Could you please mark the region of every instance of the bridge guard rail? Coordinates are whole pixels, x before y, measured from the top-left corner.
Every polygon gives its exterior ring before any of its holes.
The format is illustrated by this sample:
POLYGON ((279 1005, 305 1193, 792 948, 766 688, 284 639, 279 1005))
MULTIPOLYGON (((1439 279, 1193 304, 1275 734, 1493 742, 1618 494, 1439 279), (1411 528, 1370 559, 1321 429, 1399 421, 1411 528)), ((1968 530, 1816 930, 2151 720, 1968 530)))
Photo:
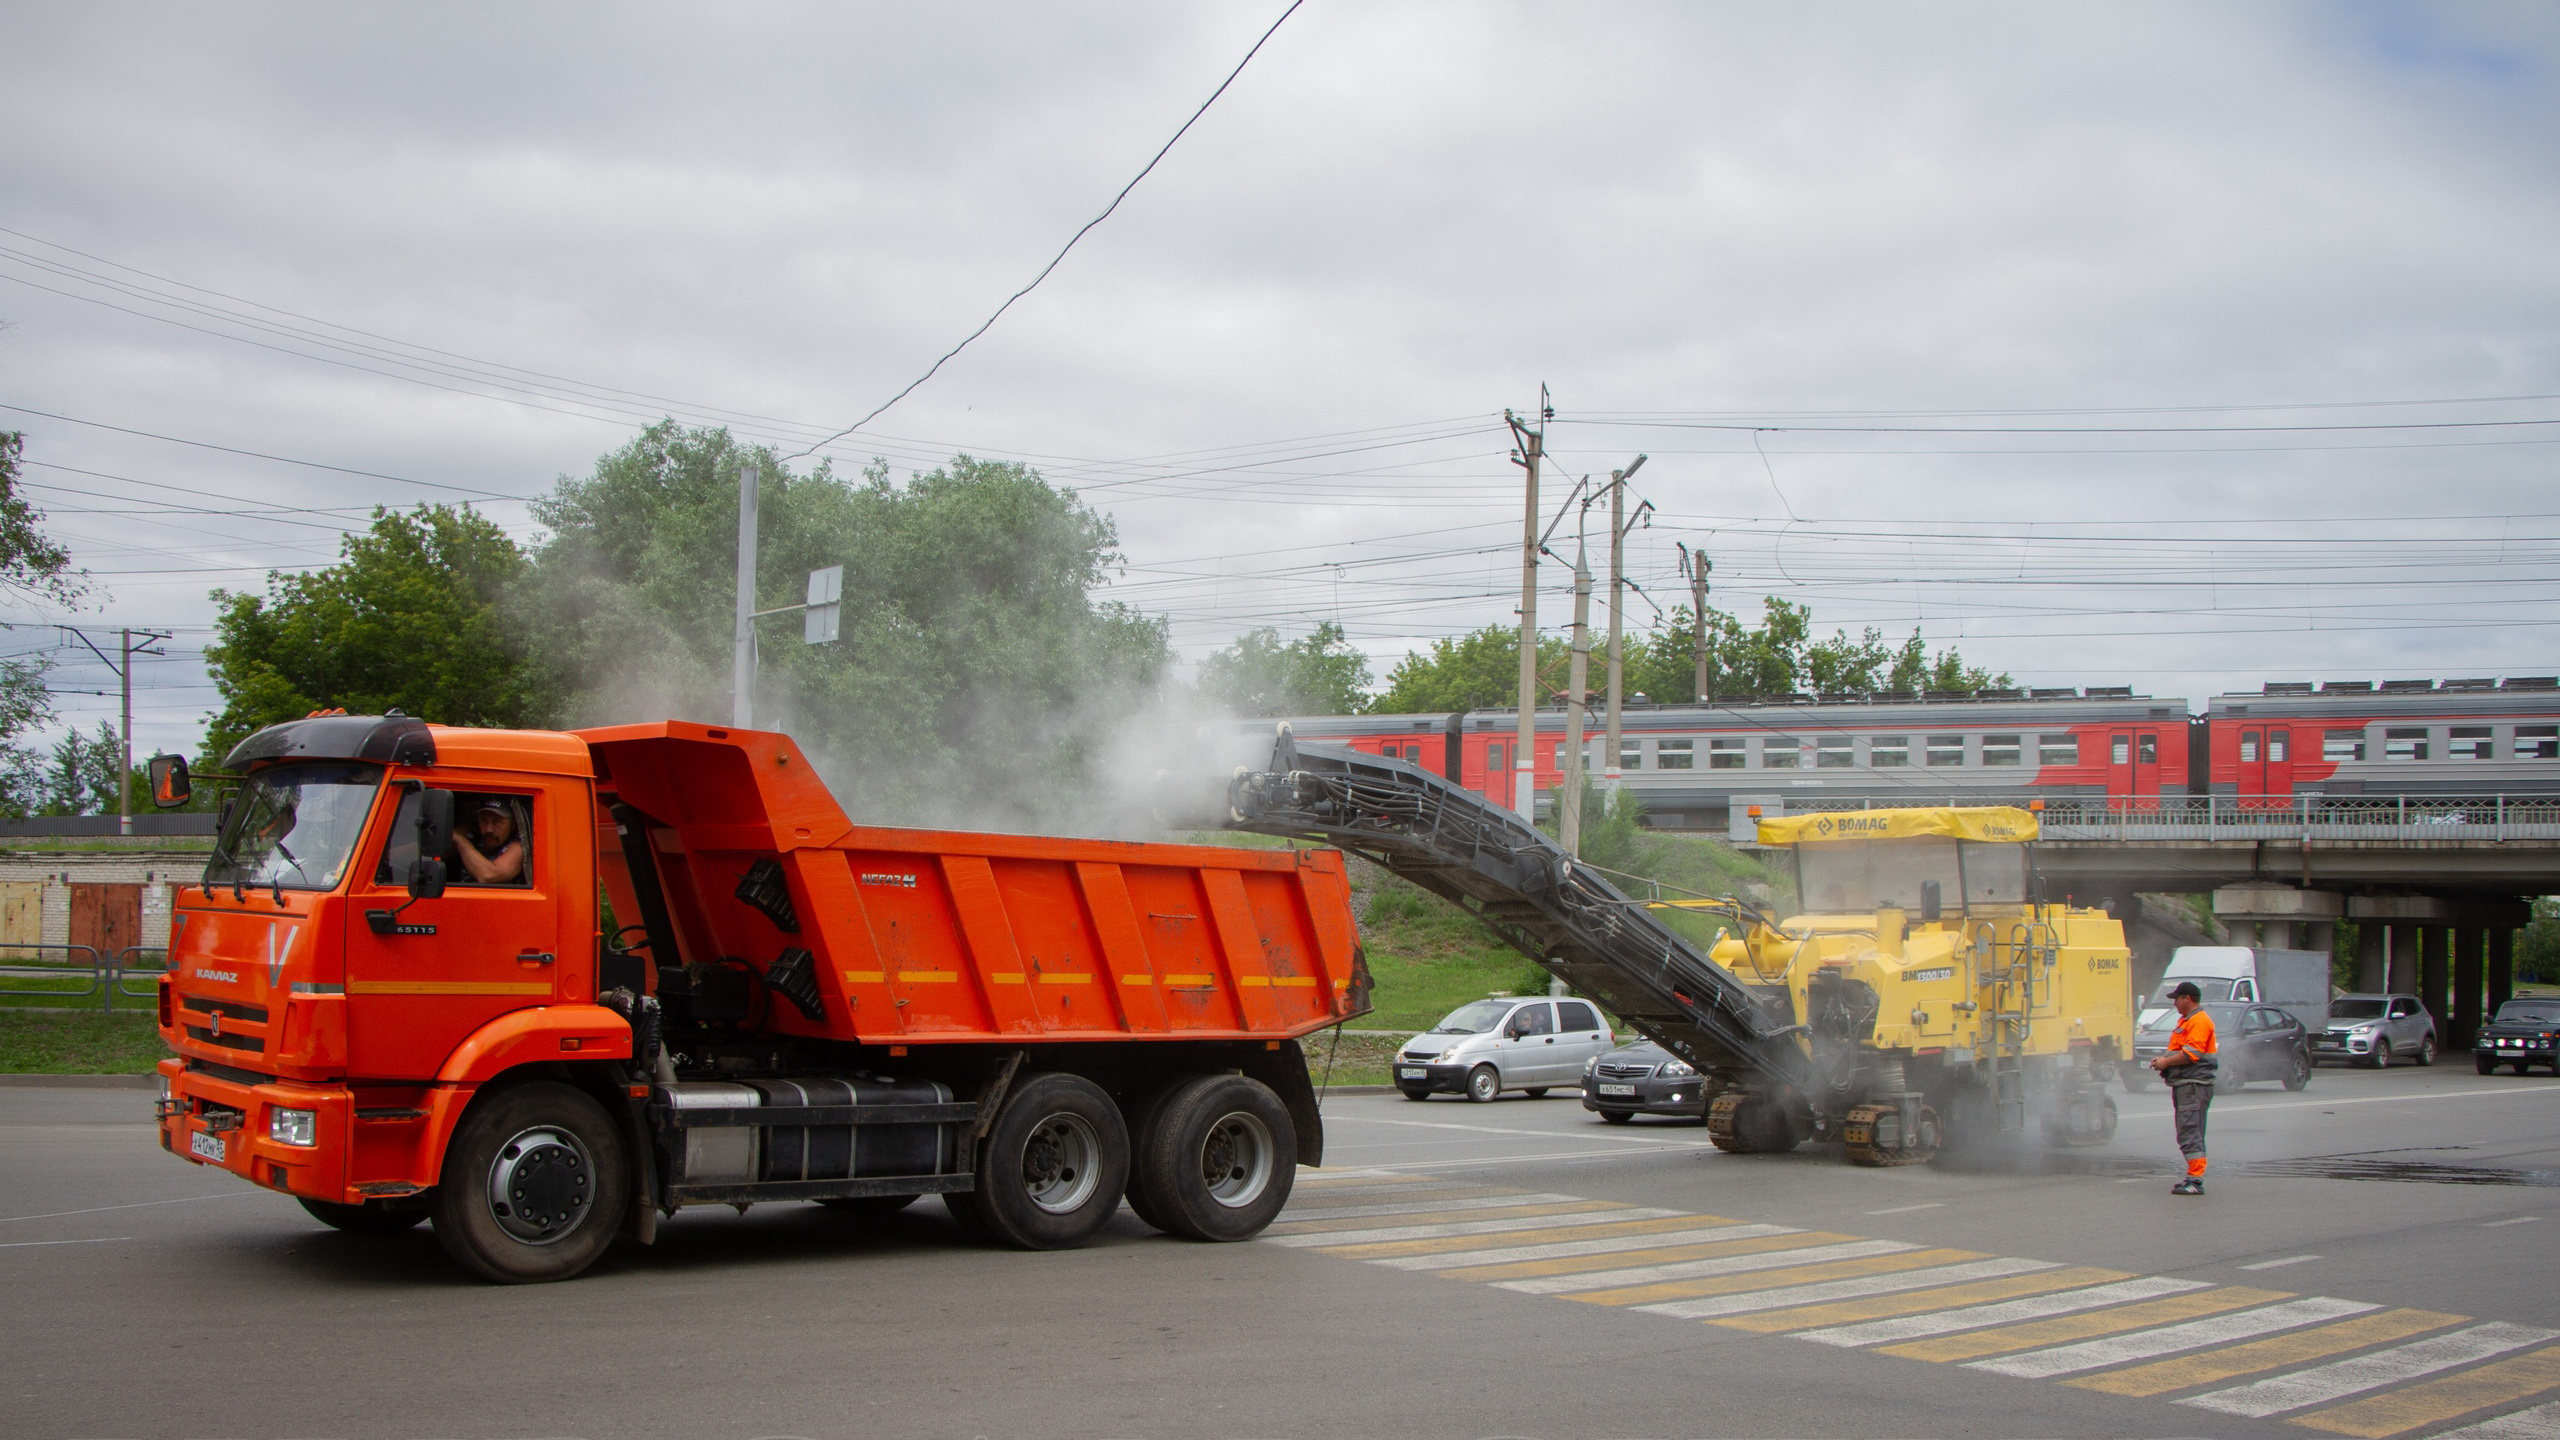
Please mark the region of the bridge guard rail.
POLYGON ((1576 860, 1520 817, 1413 764, 1331 747, 1297 745, 1284 732, 1267 771, 1239 773, 1230 786, 1230 828, 1323 841, 1364 858, 1472 913, 1494 934, 1708 1075, 1801 1084, 1804 1052, 1791 1025, 1770 1019, 1756 994, 1587 865, 1576 860))

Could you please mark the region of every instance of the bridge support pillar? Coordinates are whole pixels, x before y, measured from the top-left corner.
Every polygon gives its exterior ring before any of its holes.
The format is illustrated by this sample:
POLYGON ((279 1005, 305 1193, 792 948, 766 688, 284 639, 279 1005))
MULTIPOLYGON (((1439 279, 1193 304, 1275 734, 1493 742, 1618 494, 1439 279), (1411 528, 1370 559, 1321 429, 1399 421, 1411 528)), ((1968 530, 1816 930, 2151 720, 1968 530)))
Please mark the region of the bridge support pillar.
POLYGON ((2482 1021, 2483 964, 2488 931, 2477 923, 2463 926, 2450 933, 2454 943, 2451 1033, 2445 1042, 2447 1049, 2466 1050, 2471 1048, 2482 1021))
POLYGON ((2456 932, 2449 928, 2431 928, 2418 931, 2420 949, 2418 979, 2420 1000, 2433 1021, 2439 1049, 2449 1046, 2450 1019, 2448 1012, 2449 951, 2452 938, 2456 932))
POLYGON ((2516 929, 2494 925, 2489 931, 2489 950, 2486 968, 2486 981, 2488 1013, 2492 1013, 2513 996, 2513 969, 2516 929))
POLYGON ((2385 925, 2367 920, 2358 926, 2356 989, 2368 993, 2381 993, 2388 989, 2388 974, 2385 925))

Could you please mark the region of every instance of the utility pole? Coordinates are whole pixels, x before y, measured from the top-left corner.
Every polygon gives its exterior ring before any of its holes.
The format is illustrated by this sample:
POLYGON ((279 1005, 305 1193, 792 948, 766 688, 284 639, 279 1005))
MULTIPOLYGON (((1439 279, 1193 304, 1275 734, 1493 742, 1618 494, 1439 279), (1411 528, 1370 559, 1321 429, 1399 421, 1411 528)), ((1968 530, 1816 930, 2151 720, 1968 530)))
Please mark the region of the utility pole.
MULTIPOLYGON (((1578 522, 1573 591, 1574 607, 1566 704, 1566 737, 1558 802, 1559 840, 1568 854, 1578 857, 1582 812, 1582 790, 1586 766, 1583 751, 1585 741, 1589 652, 1589 605, 1592 579, 1587 560, 1587 544, 1583 526, 1578 522)), ((1582 515, 1587 516, 1589 499, 1583 500, 1582 515)))
POLYGON ((1537 557, 1539 546, 1539 479, 1543 448, 1543 425, 1554 414, 1542 385, 1539 429, 1525 426, 1508 410, 1505 417, 1519 443, 1513 462, 1522 465, 1526 474, 1520 615, 1520 653, 1517 724, 1513 761, 1514 777, 1512 801, 1517 814, 1534 822, 1537 661, 1537 557))
MULTIPOLYGON (((1614 796, 1622 784, 1623 598, 1624 586, 1623 541, 1632 524, 1625 513, 1626 483, 1649 458, 1640 453, 1628 467, 1612 473, 1607 701, 1605 745, 1604 791, 1614 796)), ((1641 521, 1653 507, 1646 501, 1637 508, 1636 519, 1641 521)))
POLYGON ((1691 582, 1695 626, 1694 651, 1695 676, 1694 687, 1699 704, 1712 702, 1712 693, 1708 623, 1706 619, 1706 600, 1712 563, 1703 550, 1689 550, 1685 545, 1681 547, 1681 571, 1691 582))
POLYGON ((161 655, 166 652, 146 648, 151 644, 170 638, 167 634, 156 632, 138 632, 128 627, 120 630, 122 663, 118 667, 121 685, 121 761, 119 775, 119 835, 132 835, 132 796, 131 792, 133 711, 132 665, 135 654, 161 655), (137 634, 143 639, 143 648, 137 648, 137 634))
POLYGON ((758 490, 760 477, 758 462, 750 457, 740 469, 737 544, 738 549, 733 640, 733 680, 732 725, 741 728, 753 728, 753 690, 755 675, 755 637, 754 630, 758 537, 758 490))

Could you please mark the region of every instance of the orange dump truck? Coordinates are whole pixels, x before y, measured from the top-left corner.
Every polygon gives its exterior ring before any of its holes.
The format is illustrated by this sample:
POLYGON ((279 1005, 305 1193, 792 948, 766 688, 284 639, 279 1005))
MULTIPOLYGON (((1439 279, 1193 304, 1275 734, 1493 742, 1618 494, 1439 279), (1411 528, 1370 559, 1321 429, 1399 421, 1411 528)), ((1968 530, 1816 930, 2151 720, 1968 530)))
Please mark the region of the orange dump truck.
MULTIPOLYGON (((802 1201, 878 1213, 938 1192, 971 1229, 1034 1249, 1082 1244, 1128 1199, 1142 1220, 1179 1236, 1228 1241, 1259 1233, 1286 1201, 1296 1164, 1320 1161, 1322 1132, 1299 1038, 1365 1012, 1368 986, 1338 852, 1194 847, 854 826, 787 736, 674 722, 564 733, 457 729, 399 716, 331 715, 269 727, 239 744, 224 767, 237 780, 203 881, 180 892, 161 995, 160 1140, 173 1153, 293 1196, 321 1220, 350 1231, 397 1231, 427 1218, 457 1261, 501 1282, 568 1278, 619 1236, 651 1241, 660 1217, 686 1205, 802 1201)), ((153 761, 155 800, 183 804, 191 785, 182 761, 153 761)))

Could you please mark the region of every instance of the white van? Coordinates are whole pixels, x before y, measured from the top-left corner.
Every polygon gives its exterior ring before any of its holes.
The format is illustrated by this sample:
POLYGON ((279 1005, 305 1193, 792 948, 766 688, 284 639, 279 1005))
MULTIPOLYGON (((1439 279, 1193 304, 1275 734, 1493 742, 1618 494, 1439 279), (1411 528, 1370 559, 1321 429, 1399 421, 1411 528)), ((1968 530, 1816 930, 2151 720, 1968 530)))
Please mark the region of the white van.
POLYGON ((2331 990, 2331 958, 2326 952, 2231 946, 2183 946, 2176 949, 2163 977, 2141 1010, 2136 1026, 2143 1029, 2171 1010, 2169 992, 2181 982, 2195 982, 2207 1003, 2258 1003, 2290 1013, 2314 1036, 2326 1031, 2331 990))

